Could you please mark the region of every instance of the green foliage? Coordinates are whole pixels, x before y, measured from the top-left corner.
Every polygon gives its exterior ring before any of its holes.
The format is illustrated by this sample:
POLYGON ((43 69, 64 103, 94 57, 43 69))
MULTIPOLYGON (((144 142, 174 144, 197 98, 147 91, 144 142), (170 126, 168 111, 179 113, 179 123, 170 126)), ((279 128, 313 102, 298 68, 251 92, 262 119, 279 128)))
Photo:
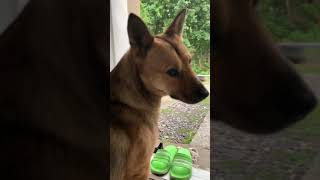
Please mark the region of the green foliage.
POLYGON ((260 12, 265 22, 266 28, 270 31, 276 41, 303 42, 320 42, 320 3, 309 3, 305 0, 261 0, 260 12))
MULTIPOLYGON (((210 73, 210 62, 209 60, 207 61, 201 61, 200 57, 198 60, 198 58, 194 58, 193 62, 191 63, 192 67, 196 74, 205 75, 209 75, 210 73)), ((210 57, 204 57, 209 59, 210 57)))
POLYGON ((196 70, 197 73, 204 73, 209 74, 210 72, 210 18, 210 0, 160 0, 156 1, 152 0, 141 0, 141 15, 144 20, 150 29, 152 33, 157 34, 164 32, 179 11, 184 8, 188 8, 188 14, 184 28, 183 36, 185 44, 193 55, 193 61, 192 65, 196 70))

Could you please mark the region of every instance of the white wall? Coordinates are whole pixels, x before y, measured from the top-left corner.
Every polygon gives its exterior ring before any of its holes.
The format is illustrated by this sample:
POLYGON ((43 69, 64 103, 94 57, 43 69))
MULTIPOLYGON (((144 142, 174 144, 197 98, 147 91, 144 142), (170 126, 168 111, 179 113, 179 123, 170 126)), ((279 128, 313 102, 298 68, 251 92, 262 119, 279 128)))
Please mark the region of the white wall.
POLYGON ((110 19, 110 71, 111 71, 119 61, 124 54, 129 48, 129 42, 127 34, 127 23, 128 15, 127 0, 111 0, 110 5, 111 3, 110 12, 111 12, 110 19))
MULTIPOLYGON (((110 58, 110 72, 114 67, 124 54, 129 48, 129 42, 127 34, 127 29, 128 9, 127 0, 111 0, 110 5, 111 3, 110 13, 111 11, 110 18, 110 58)), ((25 5, 30 0, 0 0, 0 33, 2 33, 17 16, 21 11, 25 5)))

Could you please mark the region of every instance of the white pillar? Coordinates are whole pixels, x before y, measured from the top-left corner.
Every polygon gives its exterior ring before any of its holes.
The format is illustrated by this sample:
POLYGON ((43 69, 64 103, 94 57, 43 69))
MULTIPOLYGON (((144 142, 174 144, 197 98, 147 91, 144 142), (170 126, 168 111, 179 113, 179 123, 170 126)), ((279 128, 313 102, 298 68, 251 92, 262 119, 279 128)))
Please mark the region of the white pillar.
POLYGON ((112 70, 119 61, 124 54, 129 48, 130 47, 127 32, 127 25, 128 15, 127 0, 111 0, 110 5, 111 3, 110 12, 111 12, 110 17, 110 71, 112 70))

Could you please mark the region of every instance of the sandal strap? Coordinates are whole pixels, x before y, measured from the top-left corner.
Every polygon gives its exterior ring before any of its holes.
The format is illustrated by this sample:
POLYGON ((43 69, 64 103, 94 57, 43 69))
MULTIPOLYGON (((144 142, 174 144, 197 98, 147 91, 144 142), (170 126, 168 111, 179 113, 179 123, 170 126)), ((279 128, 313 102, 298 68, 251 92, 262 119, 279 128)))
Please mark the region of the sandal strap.
POLYGON ((153 161, 161 161, 165 160, 169 165, 170 161, 170 152, 169 154, 166 150, 162 149, 158 149, 157 153, 155 154, 152 160, 153 161))
POLYGON ((174 166, 185 167, 183 168, 191 169, 192 167, 192 159, 190 159, 190 157, 184 154, 177 153, 176 156, 175 156, 173 161, 172 164, 174 166))
POLYGON ((192 169, 192 164, 185 161, 175 161, 172 163, 172 167, 173 166, 183 167, 187 169, 192 169))
POLYGON ((170 154, 167 150, 163 149, 158 149, 157 154, 156 152, 155 156, 158 155, 164 155, 170 157, 170 154))
POLYGON ((175 159, 182 159, 191 163, 192 163, 192 158, 191 157, 184 154, 178 153, 177 153, 174 158, 175 159))

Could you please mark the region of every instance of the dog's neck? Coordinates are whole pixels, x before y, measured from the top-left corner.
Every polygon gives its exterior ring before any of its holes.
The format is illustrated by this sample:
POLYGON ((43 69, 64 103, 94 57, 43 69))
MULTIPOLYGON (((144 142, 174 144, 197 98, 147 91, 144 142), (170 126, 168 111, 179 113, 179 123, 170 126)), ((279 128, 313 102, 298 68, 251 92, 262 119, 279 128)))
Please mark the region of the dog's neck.
POLYGON ((140 59, 135 59, 136 57, 129 50, 124 56, 119 63, 111 73, 110 78, 111 86, 110 94, 110 98, 112 103, 119 103, 140 111, 144 111, 145 113, 149 112, 158 111, 160 107, 161 97, 154 94, 147 90, 139 75, 138 66, 135 62, 140 59))

